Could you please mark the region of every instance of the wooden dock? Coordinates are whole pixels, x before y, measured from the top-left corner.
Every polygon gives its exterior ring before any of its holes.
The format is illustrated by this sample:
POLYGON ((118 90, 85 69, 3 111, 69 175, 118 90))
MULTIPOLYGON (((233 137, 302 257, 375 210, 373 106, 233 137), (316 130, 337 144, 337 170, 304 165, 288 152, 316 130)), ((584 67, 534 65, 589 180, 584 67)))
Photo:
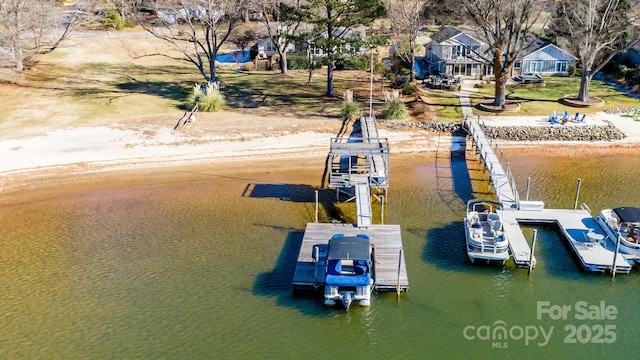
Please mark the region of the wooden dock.
POLYGON ((313 245, 326 245, 333 234, 344 234, 348 236, 360 234, 365 234, 369 236, 374 247, 375 275, 376 281, 375 290, 380 291, 406 292, 409 286, 405 261, 402 249, 401 231, 399 225, 372 225, 366 228, 360 228, 351 224, 315 223, 308 223, 301 244, 293 280, 293 290, 311 290, 324 285, 324 268, 317 271, 312 257, 313 245))

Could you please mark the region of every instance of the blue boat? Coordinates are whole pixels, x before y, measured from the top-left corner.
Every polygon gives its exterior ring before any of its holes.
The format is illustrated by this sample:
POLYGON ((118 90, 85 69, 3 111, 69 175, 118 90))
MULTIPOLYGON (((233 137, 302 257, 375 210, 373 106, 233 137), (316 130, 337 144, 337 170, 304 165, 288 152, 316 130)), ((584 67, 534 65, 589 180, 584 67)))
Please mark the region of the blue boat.
POLYGON ((354 236, 346 236, 342 234, 337 234, 332 236, 328 243, 326 261, 321 261, 317 258, 319 252, 314 250, 314 260, 317 266, 325 266, 324 286, 324 304, 328 306, 335 306, 339 300, 347 310, 353 301, 358 301, 360 306, 370 306, 370 298, 375 281, 373 255, 373 248, 369 236, 362 234, 354 236))

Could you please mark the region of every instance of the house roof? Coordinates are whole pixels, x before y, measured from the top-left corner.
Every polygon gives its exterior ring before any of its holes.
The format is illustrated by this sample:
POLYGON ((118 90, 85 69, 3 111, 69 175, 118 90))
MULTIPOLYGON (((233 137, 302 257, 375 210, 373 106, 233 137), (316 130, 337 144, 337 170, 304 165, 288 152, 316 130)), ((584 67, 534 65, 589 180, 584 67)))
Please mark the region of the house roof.
POLYGON ((553 44, 545 41, 539 40, 535 44, 527 49, 526 53, 522 55, 523 60, 530 60, 534 59, 539 60, 552 60, 556 59, 561 60, 577 60, 577 58, 565 50, 553 44))
POLYGON ((451 27, 446 27, 441 30, 432 36, 432 41, 437 43, 441 43, 452 38, 457 35, 462 33, 462 31, 458 29, 451 27))

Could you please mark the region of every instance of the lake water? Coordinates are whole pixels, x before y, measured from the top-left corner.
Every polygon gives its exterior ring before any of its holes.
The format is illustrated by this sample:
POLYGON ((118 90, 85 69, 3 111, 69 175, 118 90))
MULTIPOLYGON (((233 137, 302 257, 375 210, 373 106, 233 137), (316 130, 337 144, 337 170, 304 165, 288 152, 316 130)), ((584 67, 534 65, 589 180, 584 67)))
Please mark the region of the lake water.
MULTIPOLYGON (((0 359, 132 359, 147 358, 216 359, 351 358, 393 359, 516 358, 636 358, 638 349, 640 271, 617 276, 583 273, 569 249, 553 228, 538 226, 537 265, 531 276, 513 266, 474 266, 466 259, 462 221, 465 203, 471 196, 486 197, 491 190, 475 160, 432 158, 428 156, 404 155, 391 158, 390 188, 384 222, 401 225, 410 289, 398 298, 395 293, 375 293, 370 308, 326 308, 316 294, 293 294, 290 286, 298 250, 306 223, 314 220, 314 187, 320 183, 322 168, 291 167, 284 171, 235 173, 232 177, 211 175, 197 180, 83 192, 0 205, 2 223, 0 260, 0 359)), ((522 197, 527 177, 531 178, 530 200, 543 200, 548 208, 572 208, 578 177, 583 180, 579 199, 596 212, 605 207, 640 205, 640 156, 557 157, 510 158, 522 197)), ((533 227, 524 228, 529 239, 533 227)))

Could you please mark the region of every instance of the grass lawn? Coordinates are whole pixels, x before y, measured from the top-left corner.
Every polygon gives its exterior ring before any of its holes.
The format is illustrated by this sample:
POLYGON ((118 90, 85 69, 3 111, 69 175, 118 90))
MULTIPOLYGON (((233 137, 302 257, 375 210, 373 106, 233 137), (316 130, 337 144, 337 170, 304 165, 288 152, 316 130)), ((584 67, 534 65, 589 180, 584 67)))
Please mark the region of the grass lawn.
MULTIPOLYGON (((589 113, 601 111, 605 109, 612 108, 638 106, 640 104, 638 100, 601 81, 595 80, 591 81, 589 96, 602 98, 605 102, 603 106, 589 108, 571 107, 561 103, 560 99, 567 95, 577 94, 580 86, 580 77, 545 77, 546 86, 534 88, 507 88, 506 100, 518 101, 521 105, 520 111, 507 114, 511 116, 529 116, 550 115, 554 110, 560 113, 565 109, 570 113, 589 113)), ((479 102, 488 98, 493 98, 494 92, 494 86, 482 88, 470 99, 475 113, 482 115, 496 115, 493 113, 482 111, 475 107, 479 102)), ((443 113, 443 117, 448 115, 443 113)))
MULTIPOLYGON (((4 105, 0 110, 0 131, 10 129, 17 125, 37 126, 51 123, 55 126, 126 123, 139 119, 141 123, 171 113, 181 113, 194 83, 204 81, 196 68, 186 62, 167 58, 130 58, 124 40, 134 44, 157 41, 143 34, 135 35, 131 39, 102 36, 99 40, 80 37, 76 39, 79 43, 40 57, 37 66, 25 72, 20 86, 8 83, 0 84, 0 100, 4 105)), ((339 117, 342 94, 347 88, 354 91, 354 101, 366 112, 369 101, 369 73, 361 71, 335 71, 334 76, 334 96, 326 96, 326 69, 314 72, 311 85, 307 84, 309 76, 305 70, 290 71, 289 75, 282 75, 276 72, 239 72, 237 66, 218 68, 222 92, 226 100, 228 110, 242 112, 259 112, 264 115, 315 116, 339 117)), ((522 107, 519 112, 507 115, 538 116, 563 111, 587 113, 609 108, 637 106, 637 100, 600 81, 592 81, 590 95, 605 99, 605 105, 597 108, 573 108, 560 104, 559 99, 566 95, 578 93, 580 78, 548 77, 544 88, 507 89, 507 99, 520 102, 522 107)), ((454 93, 425 91, 424 102, 414 101, 414 119, 419 119, 420 114, 436 113, 436 119, 442 121, 458 121, 463 117, 458 97, 454 93)), ((382 90, 388 91, 377 75, 373 85, 373 111, 381 115, 384 95, 382 90)), ((494 87, 484 87, 471 95, 472 106, 484 99, 493 97, 494 87)), ((476 113, 483 115, 487 113, 474 109, 476 113)))

